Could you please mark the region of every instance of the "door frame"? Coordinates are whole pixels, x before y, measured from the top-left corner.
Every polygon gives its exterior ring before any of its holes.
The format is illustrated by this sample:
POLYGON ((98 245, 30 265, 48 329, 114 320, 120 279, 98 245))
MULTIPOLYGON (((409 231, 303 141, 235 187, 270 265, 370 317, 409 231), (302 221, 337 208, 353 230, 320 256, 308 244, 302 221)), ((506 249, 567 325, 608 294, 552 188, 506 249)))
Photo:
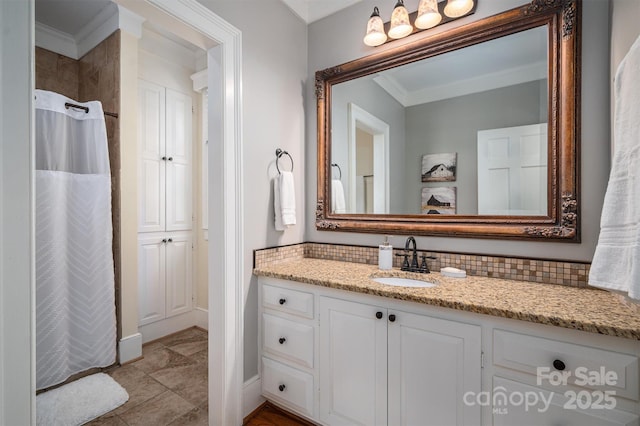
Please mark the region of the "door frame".
POLYGON ((169 24, 176 33, 196 34, 218 44, 208 49, 209 117, 209 139, 222 141, 210 144, 208 156, 209 166, 209 191, 208 206, 210 216, 217 219, 209 221, 208 283, 209 369, 209 424, 241 425, 242 421, 243 351, 243 284, 243 257, 242 148, 242 75, 242 32, 195 0, 114 0, 139 16, 151 16, 162 20, 169 19, 169 24), (213 115, 214 111, 220 111, 219 115, 213 115))
MULTIPOLYGON (((147 14, 169 20, 176 25, 218 44, 208 50, 209 83, 215 82, 220 89, 217 106, 222 109, 219 118, 221 143, 212 145, 209 155, 210 169, 219 171, 209 175, 209 212, 216 220, 210 222, 209 262, 209 424, 242 424, 243 344, 243 285, 243 277, 242 128, 241 82, 242 48, 241 32, 195 0, 116 0, 117 3, 142 16, 147 14)), ((35 66, 34 61, 34 0, 21 2, 0 2, 0 21, 5 35, 0 42, 0 88, 10 101, 0 105, 1 162, 0 177, 0 280, 0 370, 6 376, 0 385, 0 424, 35 424, 35 318, 34 179, 33 98, 35 66)))
POLYGON ((358 128, 364 130, 373 135, 374 165, 374 213, 389 214, 389 148, 390 130, 388 124, 354 103, 349 102, 348 107, 348 146, 349 166, 348 170, 349 196, 348 212, 356 212, 356 166, 357 162, 356 151, 356 134, 358 128))

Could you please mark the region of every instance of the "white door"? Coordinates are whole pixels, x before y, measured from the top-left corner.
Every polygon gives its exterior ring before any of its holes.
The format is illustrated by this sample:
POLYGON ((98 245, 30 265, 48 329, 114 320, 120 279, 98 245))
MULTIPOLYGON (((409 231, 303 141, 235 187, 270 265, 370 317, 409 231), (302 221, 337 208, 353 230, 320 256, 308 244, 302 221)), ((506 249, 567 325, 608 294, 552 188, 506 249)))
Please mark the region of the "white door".
POLYGON ((373 306, 325 297, 320 297, 320 372, 320 419, 324 424, 339 425, 362 425, 371 426, 387 424, 387 321, 386 310, 373 306))
POLYGON ((187 230, 192 229, 192 97, 170 89, 166 89, 166 212, 166 231, 187 230))
POLYGON ((165 91, 163 87, 139 79, 138 106, 138 146, 139 154, 138 187, 140 192, 138 196, 139 203, 138 207, 139 223, 138 232, 156 232, 165 230, 165 174, 166 170, 165 151, 165 91))
POLYGON ((395 312, 389 310, 389 320, 395 314, 395 320, 388 323, 388 366, 389 386, 388 395, 389 425, 435 425, 439 426, 452 425, 476 425, 480 423, 481 409, 479 405, 469 406, 464 404, 464 394, 471 391, 476 396, 481 390, 481 330, 479 326, 466 324, 403 312, 395 312))
POLYGON ((139 325, 145 325, 161 319, 165 318, 165 264, 166 238, 163 234, 149 233, 147 234, 139 234, 138 239, 138 299, 139 325))
POLYGON ((485 215, 547 215, 547 123, 533 125, 478 131, 477 139, 478 147, 478 214, 485 215))
POLYGON ((167 233, 166 254, 166 316, 169 317, 190 311, 192 307, 192 241, 190 233, 167 233))

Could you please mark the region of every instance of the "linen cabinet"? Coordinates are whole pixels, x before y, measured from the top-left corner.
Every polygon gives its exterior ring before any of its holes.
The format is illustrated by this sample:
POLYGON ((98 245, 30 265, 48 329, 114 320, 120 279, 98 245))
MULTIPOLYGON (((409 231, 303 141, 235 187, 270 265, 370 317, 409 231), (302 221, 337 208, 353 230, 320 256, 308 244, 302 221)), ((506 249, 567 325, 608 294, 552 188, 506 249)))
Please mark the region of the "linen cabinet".
POLYGON ((189 95, 143 80, 139 80, 138 115, 138 192, 139 300, 139 325, 144 325, 186 312, 192 309, 192 193, 192 101, 189 95))

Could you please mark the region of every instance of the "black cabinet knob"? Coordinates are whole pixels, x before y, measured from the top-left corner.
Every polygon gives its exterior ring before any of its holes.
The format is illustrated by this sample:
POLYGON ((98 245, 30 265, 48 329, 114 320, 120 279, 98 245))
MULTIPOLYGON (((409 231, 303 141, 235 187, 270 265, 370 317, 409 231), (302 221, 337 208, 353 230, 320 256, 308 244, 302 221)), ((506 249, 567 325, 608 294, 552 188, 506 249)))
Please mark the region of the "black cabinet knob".
POLYGON ((381 319, 383 317, 383 313, 379 311, 377 312, 376 313, 376 317, 377 319, 381 319))
POLYGON ((278 386, 279 391, 282 392, 285 390, 286 386, 283 384, 282 384, 278 386))
POLYGON ((389 321, 391 322, 395 322, 396 318, 397 317, 393 314, 390 314, 388 317, 389 321))
POLYGON ((286 342, 286 338, 282 337, 280 338, 278 339, 280 340, 278 340, 280 344, 284 344, 286 342))
POLYGON ((284 305, 286 303, 286 299, 285 298, 281 298, 280 300, 279 298, 279 303, 280 305, 284 305))
POLYGON ((558 359, 557 359, 553 361, 553 366, 556 370, 563 371, 566 367, 565 363, 562 361, 558 359))
POLYGON ((168 157, 168 161, 173 161, 173 157, 168 157))
POLYGON ((170 238, 166 241, 171 242, 172 242, 172 238, 170 238))
POLYGON ((162 243, 166 243, 167 241, 167 239, 162 239, 162 243))
POLYGON ((165 156, 164 155, 161 159, 165 161, 167 160, 167 157, 165 156))

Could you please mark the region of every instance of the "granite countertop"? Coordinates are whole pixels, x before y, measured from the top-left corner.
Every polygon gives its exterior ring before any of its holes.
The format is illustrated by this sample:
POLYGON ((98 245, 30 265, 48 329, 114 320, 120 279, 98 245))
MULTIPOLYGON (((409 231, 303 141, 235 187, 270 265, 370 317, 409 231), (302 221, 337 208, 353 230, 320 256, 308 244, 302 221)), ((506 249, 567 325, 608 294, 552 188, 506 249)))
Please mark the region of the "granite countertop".
POLYGON ((475 276, 456 278, 445 277, 439 273, 424 274, 408 273, 395 268, 390 271, 381 271, 374 265, 307 258, 282 262, 254 269, 255 275, 283 279, 338 289, 399 299, 477 313, 521 320, 631 339, 640 340, 640 306, 627 301, 622 296, 598 289, 573 287, 475 276), (426 280, 439 283, 436 287, 418 288, 388 286, 374 282, 371 277, 395 276, 426 280))

